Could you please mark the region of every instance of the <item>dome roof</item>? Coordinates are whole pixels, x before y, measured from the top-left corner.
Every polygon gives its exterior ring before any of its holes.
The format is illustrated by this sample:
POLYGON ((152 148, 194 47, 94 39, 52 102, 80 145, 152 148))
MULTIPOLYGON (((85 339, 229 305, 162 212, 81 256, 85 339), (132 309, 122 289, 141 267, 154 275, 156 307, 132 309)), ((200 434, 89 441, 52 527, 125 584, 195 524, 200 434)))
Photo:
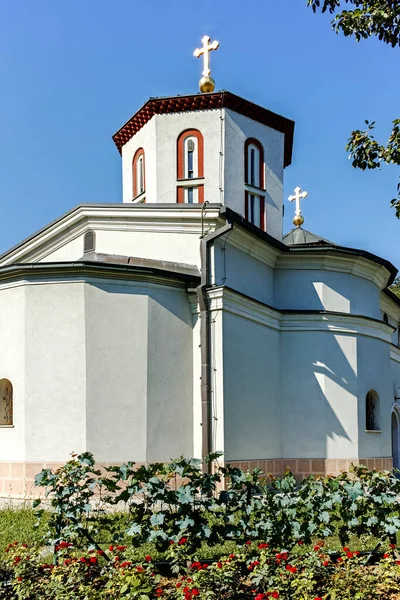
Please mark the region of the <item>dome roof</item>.
POLYGON ((289 232, 283 236, 283 243, 289 246, 305 245, 320 246, 336 246, 332 242, 318 235, 304 229, 300 227, 296 227, 289 232))

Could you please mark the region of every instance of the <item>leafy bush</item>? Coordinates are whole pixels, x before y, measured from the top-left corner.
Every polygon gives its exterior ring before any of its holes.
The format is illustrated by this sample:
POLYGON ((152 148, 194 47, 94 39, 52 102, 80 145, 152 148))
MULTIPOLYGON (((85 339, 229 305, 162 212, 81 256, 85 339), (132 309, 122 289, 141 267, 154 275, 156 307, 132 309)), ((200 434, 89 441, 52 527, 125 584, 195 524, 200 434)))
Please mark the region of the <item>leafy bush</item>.
MULTIPOLYGON (((393 473, 370 471, 361 466, 354 467, 352 473, 343 473, 336 477, 315 478, 310 476, 299 485, 289 471, 282 479, 264 477, 259 469, 246 473, 236 468, 214 464, 213 472, 209 474, 202 471, 200 461, 181 458, 166 464, 159 463, 137 467, 132 463, 109 467, 102 471, 96 469, 93 456, 88 452, 74 457, 57 471, 43 470, 36 478, 36 484, 44 487, 53 510, 49 525, 49 542, 53 543, 60 538, 100 550, 99 530, 107 531, 111 541, 118 544, 128 535, 134 548, 150 542, 161 552, 167 551, 171 541, 176 542, 185 536, 190 553, 196 551, 205 543, 212 547, 227 540, 242 544, 248 540, 263 540, 275 547, 293 548, 299 540, 309 546, 315 538, 338 537, 343 547, 351 536, 373 535, 381 544, 389 537, 392 541, 400 527, 399 510, 400 482, 393 473), (118 517, 110 518, 109 511, 117 506, 125 515, 123 522, 118 517)), ((214 461, 219 455, 210 455, 208 462, 214 461)), ((39 508, 38 515, 43 516, 43 508, 39 508)))

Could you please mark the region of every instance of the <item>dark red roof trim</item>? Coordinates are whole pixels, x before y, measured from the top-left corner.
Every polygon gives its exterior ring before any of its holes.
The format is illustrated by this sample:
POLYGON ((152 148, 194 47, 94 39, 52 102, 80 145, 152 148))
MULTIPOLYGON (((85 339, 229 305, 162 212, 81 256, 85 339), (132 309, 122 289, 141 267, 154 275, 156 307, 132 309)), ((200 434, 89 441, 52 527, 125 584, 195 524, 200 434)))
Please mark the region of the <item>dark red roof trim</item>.
POLYGON ((162 114, 226 108, 232 110, 281 132, 285 134, 284 161, 285 167, 291 164, 294 129, 294 122, 231 93, 226 91, 203 94, 184 96, 178 96, 162 98, 150 98, 112 138, 121 154, 123 146, 156 114, 162 114))

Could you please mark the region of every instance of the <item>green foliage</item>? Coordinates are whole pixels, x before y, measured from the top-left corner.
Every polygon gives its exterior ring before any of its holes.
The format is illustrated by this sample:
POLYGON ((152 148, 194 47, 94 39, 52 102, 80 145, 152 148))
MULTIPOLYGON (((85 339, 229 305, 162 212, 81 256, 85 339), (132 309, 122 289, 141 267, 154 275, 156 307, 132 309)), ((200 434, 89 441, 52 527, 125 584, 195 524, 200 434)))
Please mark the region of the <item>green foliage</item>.
POLYGON ((354 10, 343 10, 336 15, 332 23, 333 29, 337 32, 341 31, 346 36, 355 36, 357 41, 374 36, 385 43, 389 44, 393 47, 400 46, 400 3, 396 0, 307 0, 308 7, 310 5, 315 13, 319 8, 323 12, 327 12, 334 14, 344 5, 351 6, 354 10))
MULTIPOLYGON (((307 5, 312 7, 313 11, 329 12, 336 15, 331 25, 337 33, 341 31, 345 36, 354 36, 359 41, 373 36, 395 48, 400 46, 400 2, 395 0, 307 0, 307 5), (353 10, 340 9, 344 6, 351 6, 353 10)), ((392 121, 392 129, 386 145, 379 144, 375 139, 372 133, 376 123, 366 121, 367 129, 353 131, 345 149, 350 152, 353 167, 364 170, 380 168, 382 164, 395 165, 400 166, 400 118, 392 121)), ((396 216, 400 219, 400 181, 397 186, 397 196, 391 200, 391 206, 395 208, 396 216)))
POLYGON ((396 277, 396 278, 393 283, 390 287, 389 289, 396 295, 399 297, 400 297, 400 277, 396 277))
MULTIPOLYGON (((152 464, 135 468, 134 463, 107 467, 103 473, 96 469, 93 455, 85 453, 77 456, 56 471, 44 470, 36 478, 37 484, 44 487, 52 508, 47 543, 56 543, 60 538, 88 548, 100 550, 105 531, 113 543, 119 543, 128 536, 134 549, 150 543, 159 551, 168 553, 178 572, 192 553, 207 545, 212 548, 229 540, 242 545, 249 540, 263 540, 276 547, 292 548, 300 541, 308 546, 316 538, 324 539, 338 535, 341 545, 347 544, 350 536, 373 535, 379 544, 400 531, 400 482, 394 474, 369 471, 363 466, 354 467, 352 474, 344 473, 336 477, 317 478, 309 477, 299 485, 289 471, 282 479, 265 479, 259 469, 246 473, 239 469, 215 464, 211 475, 202 471, 200 461, 181 458, 168 464, 152 464), (124 519, 109 517, 114 506, 123 511, 124 519)), ((38 505, 39 522, 44 513, 38 505)))
POLYGON ((37 519, 36 515, 30 503, 19 508, 10 505, 0 510, 0 564, 2 559, 2 553, 5 547, 12 541, 18 540, 22 543, 36 541, 38 542, 42 540, 43 536, 47 530, 48 515, 44 514, 40 522, 40 526, 36 528, 37 519))
MULTIPOLYGON (((383 163, 395 165, 400 165, 400 119, 393 120, 393 127, 387 145, 379 145, 372 133, 375 126, 375 122, 366 121, 367 129, 362 131, 360 130, 353 131, 345 149, 350 152, 353 167, 363 170, 380 168, 383 163)), ((396 216, 400 219, 400 183, 397 184, 397 197, 391 200, 391 206, 395 208, 396 216)))

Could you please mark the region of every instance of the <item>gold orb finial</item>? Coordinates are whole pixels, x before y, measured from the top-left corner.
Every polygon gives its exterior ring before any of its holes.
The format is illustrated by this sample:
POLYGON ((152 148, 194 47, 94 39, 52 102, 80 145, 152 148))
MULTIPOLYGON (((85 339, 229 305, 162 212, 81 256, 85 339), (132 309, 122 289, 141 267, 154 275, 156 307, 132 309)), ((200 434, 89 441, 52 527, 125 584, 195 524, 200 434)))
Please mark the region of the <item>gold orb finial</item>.
POLYGON ((295 217, 293 219, 293 224, 297 227, 301 227, 301 226, 304 222, 304 217, 303 219, 302 215, 295 215, 295 217))
POLYGON ((214 91, 215 87, 215 83, 214 79, 210 76, 206 77, 204 76, 200 79, 199 83, 199 87, 201 92, 204 93, 209 93, 214 91))
POLYGON ((206 35, 202 39, 203 45, 201 48, 197 48, 194 52, 194 56, 198 58, 203 55, 204 62, 204 66, 202 74, 203 76, 200 80, 199 85, 201 93, 207 93, 212 92, 215 88, 215 82, 210 75, 211 71, 209 65, 210 60, 209 55, 210 51, 217 50, 219 46, 219 42, 217 41, 210 43, 210 37, 206 35))

